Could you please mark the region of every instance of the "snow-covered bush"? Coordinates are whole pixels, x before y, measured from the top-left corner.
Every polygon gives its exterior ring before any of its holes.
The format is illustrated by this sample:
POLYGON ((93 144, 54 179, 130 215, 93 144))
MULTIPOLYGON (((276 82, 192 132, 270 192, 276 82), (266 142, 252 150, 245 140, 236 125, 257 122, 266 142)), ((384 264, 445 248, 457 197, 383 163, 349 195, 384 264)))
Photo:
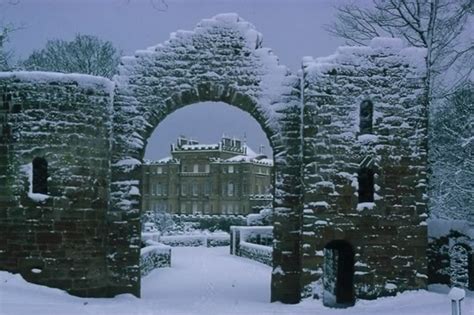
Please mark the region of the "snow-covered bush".
POLYGON ((171 266, 171 247, 163 244, 161 244, 150 240, 146 242, 147 246, 141 249, 140 258, 140 262, 141 276, 145 276, 149 274, 153 269, 171 266))
POLYGON ((188 233, 194 230, 207 230, 211 232, 219 231, 230 232, 230 226, 237 225, 245 225, 246 220, 244 216, 240 215, 173 215, 172 218, 175 224, 173 234, 181 233, 179 232, 188 233))
POLYGON ((184 247, 194 247, 203 246, 207 247, 226 246, 230 245, 230 237, 228 233, 222 232, 218 232, 214 233, 199 233, 183 235, 172 235, 162 236, 159 240, 163 243, 175 247, 183 246, 184 247))
POLYGON ((273 209, 271 208, 263 208, 259 213, 255 214, 249 214, 247 217, 247 225, 250 226, 265 226, 272 225, 273 223, 273 209))

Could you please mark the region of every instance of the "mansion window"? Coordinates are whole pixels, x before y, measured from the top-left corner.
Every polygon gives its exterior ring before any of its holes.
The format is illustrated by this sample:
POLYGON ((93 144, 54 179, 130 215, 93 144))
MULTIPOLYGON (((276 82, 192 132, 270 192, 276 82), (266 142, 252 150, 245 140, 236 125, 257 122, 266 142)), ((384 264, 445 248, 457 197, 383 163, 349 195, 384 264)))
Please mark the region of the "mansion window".
POLYGON ((227 195, 230 196, 234 196, 235 192, 235 188, 234 184, 235 183, 229 182, 227 186, 227 195))
POLYGON ((192 192, 193 196, 198 196, 198 188, 199 188, 197 183, 195 182, 193 182, 192 185, 192 192))

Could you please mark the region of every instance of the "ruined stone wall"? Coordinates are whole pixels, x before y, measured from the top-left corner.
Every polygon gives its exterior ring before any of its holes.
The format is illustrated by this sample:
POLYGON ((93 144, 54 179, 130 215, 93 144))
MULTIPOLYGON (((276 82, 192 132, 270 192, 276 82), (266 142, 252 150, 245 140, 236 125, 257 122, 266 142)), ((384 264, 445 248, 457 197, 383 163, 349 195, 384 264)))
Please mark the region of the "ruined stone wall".
POLYGON ((0 148, 0 269, 20 273, 27 281, 65 289, 77 295, 103 295, 107 284, 104 247, 105 225, 105 216, 108 206, 110 174, 110 144, 112 97, 113 84, 106 79, 82 75, 66 75, 57 73, 20 72, 16 73, 0 73, 0 121, 1 125, 0 148), (47 194, 32 193, 32 160, 36 157, 45 158, 48 164, 47 194))
POLYGON ((360 298, 373 298, 409 289, 422 288, 427 284, 426 185, 426 120, 423 49, 401 48, 401 41, 393 39, 375 39, 369 47, 343 47, 330 57, 304 60, 301 76, 292 75, 268 49, 261 46, 261 36, 252 25, 232 13, 201 21, 194 31, 179 31, 164 43, 124 58, 113 84, 106 79, 87 76, 46 73, 0 73, 0 269, 21 273, 27 280, 65 289, 74 294, 86 296, 111 296, 121 293, 140 295, 140 194, 141 166, 148 138, 161 121, 181 107, 204 101, 224 102, 248 112, 261 126, 271 143, 275 162, 272 300, 293 303, 314 293, 323 275, 324 247, 333 240, 346 240, 355 252, 355 295, 360 298), (36 156, 48 161, 48 195, 31 193, 31 163, 36 156), (358 171, 363 167, 374 171, 374 202, 358 203, 358 171), (373 129, 368 133, 360 133, 360 104, 367 101, 373 104, 373 129))
POLYGON ((304 200, 302 254, 304 295, 310 295, 312 288, 317 287, 323 274, 324 248, 331 240, 347 240, 355 251, 355 271, 354 278, 355 296, 361 298, 373 298, 407 289, 424 288, 427 282, 426 187, 426 115, 424 81, 424 51, 416 48, 402 48, 401 40, 393 39, 374 39, 369 47, 342 47, 332 56, 317 59, 305 58, 303 65, 304 87, 304 144, 303 153, 304 165, 303 178, 305 187, 304 200), (363 166, 374 171, 374 202, 358 204, 358 172, 363 166), (361 134, 359 128, 360 119, 359 114, 362 101, 371 101, 373 105, 373 131, 369 134, 361 134))

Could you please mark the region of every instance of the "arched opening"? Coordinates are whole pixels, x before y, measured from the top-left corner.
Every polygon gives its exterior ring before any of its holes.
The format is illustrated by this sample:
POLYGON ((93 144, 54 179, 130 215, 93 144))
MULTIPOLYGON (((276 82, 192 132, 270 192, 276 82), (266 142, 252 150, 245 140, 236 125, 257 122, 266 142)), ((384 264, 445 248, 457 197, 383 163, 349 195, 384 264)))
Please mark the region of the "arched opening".
MULTIPOLYGON (((226 292, 227 288, 223 278, 241 284, 235 286, 228 284, 234 291, 226 293, 243 302, 248 298, 248 287, 253 287, 254 296, 250 298, 266 302, 270 301, 271 267, 244 256, 248 261, 230 255, 229 244, 214 247, 208 243, 214 235, 221 237, 224 231, 230 237, 230 226, 246 225, 246 219, 249 214, 267 213, 273 206, 274 175, 273 168, 273 151, 267 136, 259 122, 248 113, 237 107, 221 102, 207 102, 185 105, 160 120, 146 142, 144 153, 140 189, 142 214, 153 212, 156 229, 161 233, 160 242, 172 246, 172 266, 142 278, 142 295, 154 293, 161 296, 172 295, 173 289, 177 295, 184 285, 188 288, 189 297, 198 296, 203 289, 199 287, 194 291, 195 279, 178 279, 176 265, 184 272, 192 269, 197 278, 206 277, 204 281, 220 292, 226 292), (149 284, 157 274, 177 284, 165 288, 156 280, 156 287, 149 284), (208 244, 195 247, 192 238, 198 236, 206 232, 208 244), (186 237, 190 240, 188 245, 173 241, 186 237), (229 269, 215 268, 216 263, 229 269), (248 264, 254 264, 253 271, 248 268, 248 264), (247 272, 255 273, 252 277, 247 272)), ((268 248, 271 255, 272 241, 263 244, 269 237, 257 235, 245 240, 268 248)), ((150 224, 143 222, 142 229, 150 229, 150 224)))
POLYGON ((470 248, 463 244, 455 244, 451 249, 449 253, 450 259, 450 277, 451 285, 455 287, 466 288, 471 290, 474 289, 474 277, 473 254, 470 248))
POLYGON ((355 301, 354 290, 354 252, 352 246, 347 241, 341 240, 334 240, 327 244, 324 249, 323 290, 324 288, 323 299, 324 305, 332 307, 348 307, 354 305, 355 301))
POLYGON ((47 182, 48 174, 48 164, 45 158, 39 157, 35 157, 32 162, 32 192, 34 193, 47 194, 48 192, 47 182))

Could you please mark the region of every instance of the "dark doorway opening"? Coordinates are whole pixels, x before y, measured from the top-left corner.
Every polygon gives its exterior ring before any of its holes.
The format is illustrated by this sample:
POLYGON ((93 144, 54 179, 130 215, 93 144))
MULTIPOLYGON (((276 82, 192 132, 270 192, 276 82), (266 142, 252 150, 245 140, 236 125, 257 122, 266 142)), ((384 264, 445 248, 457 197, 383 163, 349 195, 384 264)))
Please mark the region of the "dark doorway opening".
POLYGON ((347 241, 341 240, 335 240, 327 244, 324 250, 324 264, 323 285, 324 289, 323 302, 326 306, 343 308, 353 306, 355 302, 353 278, 354 276, 354 252, 352 247, 347 241))

